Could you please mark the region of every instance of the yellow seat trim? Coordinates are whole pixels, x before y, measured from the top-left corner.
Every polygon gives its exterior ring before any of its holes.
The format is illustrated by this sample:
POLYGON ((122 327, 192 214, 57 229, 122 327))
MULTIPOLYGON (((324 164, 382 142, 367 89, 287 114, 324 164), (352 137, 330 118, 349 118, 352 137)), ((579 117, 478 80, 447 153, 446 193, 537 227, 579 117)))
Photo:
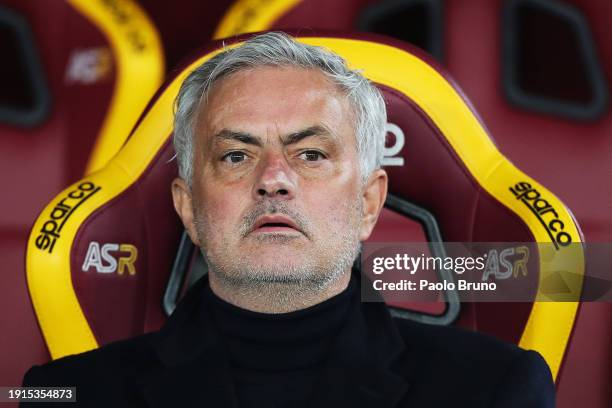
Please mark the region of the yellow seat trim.
POLYGON ((157 90, 163 80, 164 74, 164 56, 158 32, 148 17, 134 0, 122 0, 110 2, 99 0, 68 0, 69 4, 100 30, 107 39, 115 58, 116 78, 111 102, 87 164, 85 174, 99 170, 119 151, 146 105, 157 90))
POLYGON ((269 27, 289 10, 293 9, 300 4, 303 0, 239 0, 234 3, 221 19, 213 35, 213 39, 219 39, 250 32, 261 31, 260 27, 269 27))

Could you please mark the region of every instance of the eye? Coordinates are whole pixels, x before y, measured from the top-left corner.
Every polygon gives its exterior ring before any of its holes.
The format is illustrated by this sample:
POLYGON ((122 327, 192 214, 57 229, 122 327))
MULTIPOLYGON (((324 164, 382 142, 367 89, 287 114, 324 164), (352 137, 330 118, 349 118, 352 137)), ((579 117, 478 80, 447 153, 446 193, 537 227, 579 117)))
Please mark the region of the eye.
POLYGON ((322 159, 326 158, 324 154, 318 151, 314 150, 308 150, 303 152, 298 156, 301 158, 305 160, 306 161, 318 161, 322 159))
POLYGON ((233 151, 223 156, 222 160, 231 163, 238 163, 244 161, 246 158, 246 154, 243 152, 237 151, 233 151))

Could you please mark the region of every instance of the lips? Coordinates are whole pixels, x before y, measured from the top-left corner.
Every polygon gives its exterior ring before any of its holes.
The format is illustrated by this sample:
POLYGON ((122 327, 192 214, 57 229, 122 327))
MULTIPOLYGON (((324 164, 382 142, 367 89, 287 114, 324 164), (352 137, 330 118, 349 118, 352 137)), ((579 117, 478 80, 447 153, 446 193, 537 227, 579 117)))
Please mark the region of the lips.
POLYGON ((256 222, 251 232, 302 232, 296 224, 291 218, 280 215, 268 215, 259 218, 256 222))

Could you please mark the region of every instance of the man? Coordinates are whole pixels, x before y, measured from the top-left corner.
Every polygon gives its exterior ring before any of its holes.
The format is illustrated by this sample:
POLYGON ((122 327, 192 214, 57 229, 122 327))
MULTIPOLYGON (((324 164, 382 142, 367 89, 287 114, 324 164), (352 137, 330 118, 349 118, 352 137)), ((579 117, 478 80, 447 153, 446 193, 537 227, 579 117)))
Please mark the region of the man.
POLYGON ((197 69, 185 81, 177 98, 174 139, 180 177, 171 184, 175 208, 193 242, 201 248, 209 267, 209 275, 191 289, 162 330, 33 368, 25 376, 24 385, 76 385, 78 402, 94 406, 323 407, 447 407, 554 407, 554 388, 547 365, 539 355, 475 333, 392 319, 383 303, 360 303, 360 276, 350 272, 361 243, 369 237, 385 201, 388 175, 380 168, 384 144, 385 104, 378 90, 356 71, 349 70, 341 58, 320 48, 303 45, 280 33, 269 33, 255 37, 236 48, 221 53, 197 69))

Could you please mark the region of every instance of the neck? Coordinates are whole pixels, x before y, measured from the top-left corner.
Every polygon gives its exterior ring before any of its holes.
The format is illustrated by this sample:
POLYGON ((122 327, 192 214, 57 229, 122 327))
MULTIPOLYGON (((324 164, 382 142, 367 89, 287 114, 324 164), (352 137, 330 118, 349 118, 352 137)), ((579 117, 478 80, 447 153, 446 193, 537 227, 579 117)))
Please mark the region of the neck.
POLYGON ((224 280, 213 272, 209 273, 210 288, 214 294, 226 302, 243 309, 255 312, 272 314, 287 313, 308 308, 325 301, 345 290, 350 282, 351 270, 349 269, 333 280, 322 285, 319 283, 315 284, 291 282, 262 282, 241 284, 224 280))

